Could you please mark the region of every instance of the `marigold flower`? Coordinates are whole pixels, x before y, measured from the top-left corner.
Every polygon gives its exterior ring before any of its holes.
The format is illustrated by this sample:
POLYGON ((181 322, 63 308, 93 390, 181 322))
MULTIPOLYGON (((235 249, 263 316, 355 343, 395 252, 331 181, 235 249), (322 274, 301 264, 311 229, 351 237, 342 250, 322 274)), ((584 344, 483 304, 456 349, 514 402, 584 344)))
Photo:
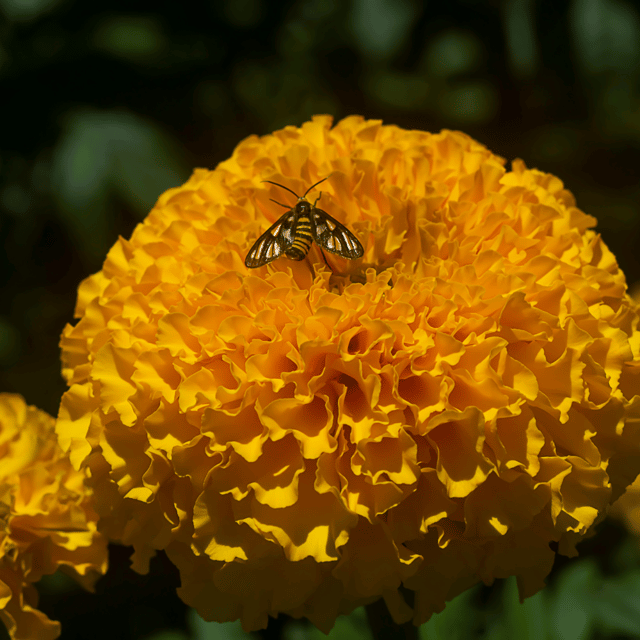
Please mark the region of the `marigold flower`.
POLYGON ((85 473, 73 469, 66 454, 62 452, 56 441, 53 418, 43 411, 27 405, 20 395, 2 393, 0 397, 0 565, 0 618, 5 624, 12 639, 31 640, 35 638, 45 640, 58 638, 61 626, 36 609, 38 595, 32 584, 61 567, 89 590, 107 566, 106 540, 97 531, 97 516, 90 506, 90 493, 83 485, 85 473))
POLYGON ((542 588, 557 549, 566 555, 640 470, 638 463, 640 340, 637 313, 616 260, 558 178, 526 167, 519 159, 508 172, 504 160, 462 133, 409 131, 353 116, 332 127, 328 116, 263 137, 250 137, 213 171, 198 169, 184 186, 167 191, 129 240, 118 240, 100 271, 80 285, 75 326, 66 326, 61 342, 64 374, 70 386, 59 409, 58 434, 77 468, 89 468, 103 530, 112 538, 134 546, 134 568, 144 572, 153 552, 163 548, 181 572, 180 596, 208 620, 242 620, 245 630, 259 629, 280 612, 306 617, 326 632, 340 614, 383 597, 396 621, 420 623, 473 583, 516 574, 523 598, 542 588), (304 262, 282 259, 249 271, 243 260, 257 237, 284 212, 268 199, 284 200, 288 194, 261 181, 273 180, 299 193, 326 176, 319 205, 356 234, 365 248, 364 258, 351 262, 327 253, 328 268, 315 245, 304 262))

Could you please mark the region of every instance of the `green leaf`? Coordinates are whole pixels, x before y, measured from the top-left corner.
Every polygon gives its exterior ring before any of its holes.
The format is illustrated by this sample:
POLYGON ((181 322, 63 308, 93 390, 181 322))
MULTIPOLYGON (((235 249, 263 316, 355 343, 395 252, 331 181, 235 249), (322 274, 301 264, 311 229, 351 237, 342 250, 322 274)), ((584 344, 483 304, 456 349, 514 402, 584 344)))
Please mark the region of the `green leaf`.
POLYGON ((372 640, 364 607, 360 607, 347 616, 339 616, 333 628, 327 636, 316 628, 301 621, 292 621, 286 625, 283 631, 283 640, 372 640))
POLYGON ((176 145, 166 134, 141 117, 121 111, 80 110, 69 115, 63 135, 53 154, 52 171, 52 187, 60 213, 86 255, 103 255, 116 238, 117 230, 111 228, 115 199, 126 204, 141 217, 146 215, 162 192, 183 183, 188 174, 179 158, 181 154, 176 145))
POLYGON ((542 591, 520 603, 516 579, 512 577, 505 581, 502 603, 502 610, 500 618, 494 623, 485 636, 487 640, 510 640, 514 638, 521 640, 546 640, 549 636, 547 627, 546 602, 547 598, 542 591))
POLYGON ((472 588, 462 593, 448 603, 443 611, 432 616, 419 630, 420 640, 465 640, 476 637, 480 624, 481 616, 476 604, 477 588, 472 588))
POLYGON ((549 626, 551 638, 556 638, 564 640, 582 640, 591 636, 597 619, 597 612, 598 590, 601 583, 601 579, 595 562, 590 559, 586 559, 577 562, 564 570, 560 577, 549 610, 549 626))
MULTIPOLYGON (((331 640, 371 640, 372 636, 370 631, 364 607, 360 607, 352 612, 349 616, 339 616, 334 627, 328 636, 320 635, 316 637, 320 638, 328 638, 331 640)), ((321 633, 316 628, 316 632, 321 633)))
POLYGON ((187 620, 188 626, 191 632, 191 637, 197 640, 246 640, 253 637, 250 633, 243 631, 240 621, 229 622, 225 623, 209 622, 202 619, 193 608, 188 613, 187 620))
POLYGON ((598 594, 597 603, 599 628, 613 633, 626 634, 633 637, 640 637, 640 573, 636 572, 620 576, 606 582, 598 594))

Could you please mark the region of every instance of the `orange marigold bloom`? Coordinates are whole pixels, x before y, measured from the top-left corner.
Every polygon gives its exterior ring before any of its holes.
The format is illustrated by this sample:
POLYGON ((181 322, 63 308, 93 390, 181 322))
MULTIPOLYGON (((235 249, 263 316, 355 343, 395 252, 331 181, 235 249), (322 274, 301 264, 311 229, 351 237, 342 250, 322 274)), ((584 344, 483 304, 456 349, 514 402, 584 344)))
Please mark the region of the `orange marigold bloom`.
POLYGON ((90 506, 90 493, 83 485, 85 474, 72 468, 67 454, 63 453, 56 441, 53 418, 45 412, 26 404, 20 395, 0 393, 0 617, 14 640, 46 640, 58 638, 61 626, 36 609, 38 596, 33 583, 61 568, 69 573, 87 589, 91 589, 95 580, 107 569, 107 551, 105 538, 97 532, 97 516, 90 506))
POLYGON ((523 598, 542 588, 557 549, 566 555, 638 472, 640 339, 638 310, 627 294, 624 273, 560 180, 515 161, 508 172, 504 161, 461 132, 413 132, 352 116, 331 127, 331 118, 323 116, 262 138, 250 137, 213 171, 198 169, 184 186, 167 191, 129 240, 118 240, 100 271, 80 285, 75 326, 66 326, 62 339, 64 374, 70 386, 62 401, 57 431, 77 467, 89 467, 105 533, 135 548, 134 567, 143 572, 156 549, 165 549, 182 574, 181 597, 205 618, 220 621, 241 619, 246 630, 259 629, 280 612, 306 617, 326 632, 340 614, 383 597, 397 622, 423 623, 448 600, 476 582, 517 575, 523 598), (365 248, 364 258, 352 262, 327 253, 330 271, 315 245, 302 263, 280 258, 265 267, 248 271, 243 259, 257 237, 284 212, 269 201, 294 197, 261 181, 274 180, 299 193, 327 175, 320 206, 354 232, 365 248))

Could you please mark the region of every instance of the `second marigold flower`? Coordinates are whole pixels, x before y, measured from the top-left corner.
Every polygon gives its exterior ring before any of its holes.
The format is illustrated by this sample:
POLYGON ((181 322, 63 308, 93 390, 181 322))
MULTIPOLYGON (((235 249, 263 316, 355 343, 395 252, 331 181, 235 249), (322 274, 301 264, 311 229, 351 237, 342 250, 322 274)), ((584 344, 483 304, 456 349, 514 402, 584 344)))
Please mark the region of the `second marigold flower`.
POLYGON ((62 569, 71 575, 87 589, 92 589, 96 579, 107 570, 107 541, 97 531, 97 516, 92 507, 92 494, 84 485, 85 472, 73 469, 66 454, 59 448, 55 435, 53 418, 45 412, 27 404, 20 395, 0 393, 0 628, 3 622, 12 640, 52 640, 60 636, 60 624, 50 619, 37 608, 38 594, 33 585, 43 577, 62 569))
POLYGON ((181 571, 181 597, 209 620, 241 619, 246 630, 264 628, 270 615, 304 616, 327 632, 338 615, 383 597, 396 620, 420 623, 471 584, 516 574, 523 597, 540 590, 555 558, 550 543, 567 555, 637 472, 639 353, 638 313, 613 255, 592 229, 596 221, 578 209, 559 179, 515 163, 507 172, 504 161, 462 133, 408 131, 353 116, 332 127, 329 117, 318 117, 300 127, 246 140, 213 171, 197 170, 184 186, 166 192, 129 240, 119 239, 99 272, 79 287, 76 325, 66 327, 62 339, 64 373, 70 387, 62 401, 57 429, 76 466, 89 468, 104 533, 135 548, 134 567, 143 572, 155 550, 164 549, 181 571), (325 264, 316 245, 300 263, 282 257, 254 270, 247 269, 244 258, 255 241, 283 212, 269 200, 283 195, 263 180, 274 180, 300 194, 324 176, 322 208, 356 235, 366 251, 354 262, 327 253, 325 264))

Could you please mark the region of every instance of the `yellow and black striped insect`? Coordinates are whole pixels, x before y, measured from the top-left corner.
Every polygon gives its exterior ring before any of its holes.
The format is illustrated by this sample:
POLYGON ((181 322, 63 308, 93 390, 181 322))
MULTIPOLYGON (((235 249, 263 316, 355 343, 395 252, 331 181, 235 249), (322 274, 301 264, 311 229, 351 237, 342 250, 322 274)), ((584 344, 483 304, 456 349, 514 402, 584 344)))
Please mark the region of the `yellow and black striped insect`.
POLYGON ((348 259, 357 259, 363 255, 364 251, 361 243, 351 231, 324 211, 315 206, 322 194, 321 193, 313 204, 306 200, 306 195, 314 188, 327 179, 327 177, 308 188, 303 196, 299 196, 286 186, 270 181, 263 181, 287 190, 298 198, 298 202, 293 207, 272 201, 290 210, 283 215, 264 233, 256 241, 246 256, 245 265, 249 268, 257 268, 265 265, 284 254, 292 260, 304 260, 314 240, 323 249, 348 259))

